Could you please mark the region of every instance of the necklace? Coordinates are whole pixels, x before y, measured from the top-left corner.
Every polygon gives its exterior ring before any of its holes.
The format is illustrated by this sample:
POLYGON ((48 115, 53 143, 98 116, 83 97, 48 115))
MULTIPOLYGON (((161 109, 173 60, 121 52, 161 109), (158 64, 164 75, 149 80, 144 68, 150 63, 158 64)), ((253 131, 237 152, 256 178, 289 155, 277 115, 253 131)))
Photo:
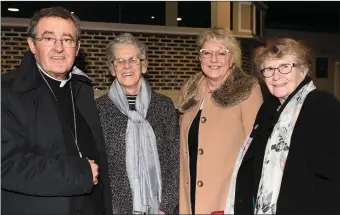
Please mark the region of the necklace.
MULTIPOLYGON (((74 136, 72 130, 68 124, 68 128, 71 130, 71 134, 76 145, 77 149, 78 152, 80 157, 82 157, 82 153, 80 151, 78 144, 77 133, 77 129, 76 118, 75 109, 73 93, 72 87, 70 81, 70 89, 71 93, 72 107, 73 113, 74 131, 74 136)), ((43 74, 42 74, 40 70, 39 71, 44 80, 51 92, 57 103, 60 105, 60 104, 57 99, 51 87, 48 82, 45 78, 43 74)))

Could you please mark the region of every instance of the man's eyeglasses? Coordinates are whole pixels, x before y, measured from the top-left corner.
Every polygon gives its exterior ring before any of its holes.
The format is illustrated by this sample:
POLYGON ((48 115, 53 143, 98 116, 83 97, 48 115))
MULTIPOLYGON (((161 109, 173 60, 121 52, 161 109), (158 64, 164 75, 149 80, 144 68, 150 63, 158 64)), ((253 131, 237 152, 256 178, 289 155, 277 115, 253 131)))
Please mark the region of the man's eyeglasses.
POLYGON ((207 49, 201 49, 199 52, 201 57, 206 59, 210 59, 213 55, 215 53, 217 54, 217 58, 220 59, 225 59, 228 55, 230 51, 225 49, 217 50, 219 51, 214 51, 207 49))
POLYGON ((47 47, 51 47, 55 45, 56 43, 56 41, 61 41, 62 45, 66 48, 72 48, 76 47, 77 43, 76 41, 70 38, 57 39, 52 37, 45 37, 41 38, 32 38, 35 40, 41 42, 42 45, 47 47))
POLYGON ((261 73, 263 77, 268 78, 272 77, 274 74, 275 70, 277 70, 282 74, 287 74, 291 72, 293 67, 295 67, 298 65, 294 63, 289 63, 287 64, 283 64, 276 68, 270 68, 272 67, 266 68, 264 68, 260 70, 261 73))
POLYGON ((131 58, 127 60, 123 59, 124 58, 116 59, 112 60, 111 63, 113 63, 114 66, 119 67, 123 67, 127 61, 130 64, 128 65, 135 66, 133 65, 138 65, 143 61, 145 60, 143 59, 138 58, 132 57, 134 58, 131 58))

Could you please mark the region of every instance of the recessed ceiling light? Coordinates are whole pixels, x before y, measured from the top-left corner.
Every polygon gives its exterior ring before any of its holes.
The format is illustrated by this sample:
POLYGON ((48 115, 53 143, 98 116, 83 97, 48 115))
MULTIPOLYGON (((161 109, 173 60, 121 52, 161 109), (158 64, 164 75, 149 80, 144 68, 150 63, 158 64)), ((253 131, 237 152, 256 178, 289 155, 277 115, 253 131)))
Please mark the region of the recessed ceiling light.
POLYGON ((71 12, 71 14, 74 14, 74 12, 71 12))
POLYGON ((177 18, 177 21, 181 21, 183 19, 181 18, 177 18))
POLYGON ((17 8, 8 8, 8 11, 14 12, 18 12, 20 10, 17 8))
POLYGON ((154 19, 156 17, 152 16, 151 15, 151 19, 154 19))

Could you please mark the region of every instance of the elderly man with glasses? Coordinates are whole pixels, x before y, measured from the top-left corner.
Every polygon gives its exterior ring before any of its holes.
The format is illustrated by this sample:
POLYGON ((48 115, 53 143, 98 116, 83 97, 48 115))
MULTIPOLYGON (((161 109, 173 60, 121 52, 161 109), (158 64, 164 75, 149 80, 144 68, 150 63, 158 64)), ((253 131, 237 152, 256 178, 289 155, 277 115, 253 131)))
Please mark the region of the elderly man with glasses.
POLYGON ((28 32, 28 42, 30 50, 24 55, 21 65, 14 71, 2 76, 1 143, 1 152, 2 214, 42 214, 46 215, 57 214, 86 214, 90 215, 111 214, 111 195, 109 187, 106 156, 102 131, 96 106, 91 81, 85 74, 73 65, 80 48, 80 20, 66 9, 59 7, 41 9, 32 17, 28 32))

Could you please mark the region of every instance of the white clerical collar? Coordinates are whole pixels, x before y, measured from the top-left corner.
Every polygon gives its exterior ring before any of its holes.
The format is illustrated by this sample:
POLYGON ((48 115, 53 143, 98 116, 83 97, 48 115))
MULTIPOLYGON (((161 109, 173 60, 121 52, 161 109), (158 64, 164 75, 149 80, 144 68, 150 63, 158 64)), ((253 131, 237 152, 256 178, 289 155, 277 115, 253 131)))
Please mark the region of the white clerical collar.
POLYGON ((65 86, 66 83, 71 79, 72 75, 72 73, 69 73, 68 78, 65 80, 59 80, 51 76, 46 72, 43 70, 41 66, 37 63, 37 65, 40 71, 41 71, 47 76, 52 79, 56 81, 59 81, 60 83, 59 87, 61 88, 61 87, 65 86))

